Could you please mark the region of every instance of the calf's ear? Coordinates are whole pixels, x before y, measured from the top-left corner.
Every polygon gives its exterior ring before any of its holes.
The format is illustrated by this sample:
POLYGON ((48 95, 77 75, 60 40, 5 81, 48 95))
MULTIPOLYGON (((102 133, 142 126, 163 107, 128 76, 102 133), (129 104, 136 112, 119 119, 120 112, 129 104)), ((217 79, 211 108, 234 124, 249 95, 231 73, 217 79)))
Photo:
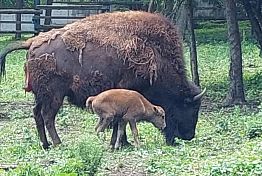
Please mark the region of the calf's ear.
POLYGON ((157 106, 154 106, 153 109, 156 114, 161 114, 161 112, 157 106))
POLYGON ((153 108, 154 112, 159 113, 159 112, 156 106, 153 106, 153 108))

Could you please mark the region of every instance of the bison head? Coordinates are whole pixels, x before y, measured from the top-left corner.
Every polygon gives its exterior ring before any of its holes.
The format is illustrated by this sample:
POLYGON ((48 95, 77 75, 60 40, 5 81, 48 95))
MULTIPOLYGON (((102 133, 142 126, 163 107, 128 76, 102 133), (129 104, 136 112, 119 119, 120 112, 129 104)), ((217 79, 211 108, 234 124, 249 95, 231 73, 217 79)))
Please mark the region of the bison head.
POLYGON ((201 103, 201 99, 205 93, 206 89, 205 89, 201 92, 199 88, 192 84, 192 89, 189 97, 178 99, 170 99, 172 98, 165 99, 164 106, 163 106, 166 112, 166 127, 163 131, 166 137, 166 140, 167 144, 173 145, 175 137, 186 140, 190 140, 194 138, 195 134, 195 131, 198 118, 198 114, 200 107, 201 103))
POLYGON ((174 111, 175 122, 173 122, 176 127, 174 132, 176 137, 186 140, 190 140, 194 138, 195 134, 195 130, 198 119, 198 115, 201 103, 201 99, 205 93, 206 89, 204 89, 201 93, 199 90, 199 93, 189 98, 184 99, 184 101, 182 102, 178 102, 175 104, 174 111))

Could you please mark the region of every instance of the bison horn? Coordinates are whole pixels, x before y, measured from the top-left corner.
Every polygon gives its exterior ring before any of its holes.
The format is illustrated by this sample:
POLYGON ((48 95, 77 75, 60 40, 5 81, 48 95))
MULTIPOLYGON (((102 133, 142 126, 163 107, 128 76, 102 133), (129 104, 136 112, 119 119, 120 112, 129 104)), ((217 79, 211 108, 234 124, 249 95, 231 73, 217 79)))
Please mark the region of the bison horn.
POLYGON ((204 88, 204 90, 200 93, 198 95, 194 96, 193 101, 196 101, 202 98, 202 97, 205 93, 206 92, 206 88, 204 88))

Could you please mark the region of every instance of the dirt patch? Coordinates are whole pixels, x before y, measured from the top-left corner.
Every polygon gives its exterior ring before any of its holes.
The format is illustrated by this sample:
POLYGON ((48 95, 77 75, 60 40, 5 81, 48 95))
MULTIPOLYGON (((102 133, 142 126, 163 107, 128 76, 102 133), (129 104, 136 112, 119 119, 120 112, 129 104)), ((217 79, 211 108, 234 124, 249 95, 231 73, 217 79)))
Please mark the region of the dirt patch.
POLYGON ((17 118, 27 118, 32 116, 32 109, 34 105, 33 103, 29 102, 0 102, 0 120, 4 120, 9 119, 14 117, 17 118))
POLYGON ((117 158, 113 158, 117 156, 115 155, 106 156, 106 158, 107 160, 103 162, 103 168, 99 170, 101 171, 98 173, 102 173, 108 176, 146 176, 150 174, 146 171, 146 166, 144 165, 146 158, 144 157, 139 156, 139 154, 135 153, 127 155, 119 156, 117 158))
POLYGON ((7 106, 11 107, 15 107, 14 106, 19 108, 20 107, 30 107, 34 105, 34 103, 28 102, 22 101, 24 102, 0 102, 0 108, 9 107, 7 106))
POLYGON ((201 106, 201 111, 206 114, 211 113, 209 112, 214 112, 221 109, 222 107, 224 110, 224 112, 226 112, 230 113, 235 110, 235 106, 237 106, 244 111, 248 112, 252 112, 256 113, 259 112, 259 108, 260 102, 259 100, 249 100, 245 103, 241 105, 224 106, 223 107, 222 101, 224 100, 216 101, 213 100, 209 97, 205 96, 202 101, 201 106))

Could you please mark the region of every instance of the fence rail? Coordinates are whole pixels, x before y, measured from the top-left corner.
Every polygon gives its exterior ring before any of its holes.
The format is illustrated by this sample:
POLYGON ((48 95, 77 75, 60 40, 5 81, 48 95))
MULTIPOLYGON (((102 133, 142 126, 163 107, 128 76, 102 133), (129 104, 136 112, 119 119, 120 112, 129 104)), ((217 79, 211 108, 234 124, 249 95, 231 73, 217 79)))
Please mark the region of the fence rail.
POLYGON ((40 14, 44 11, 41 10, 35 9, 0 9, 0 14, 40 14))
POLYGON ((0 20, 0 24, 16 24, 16 30, 14 31, 9 30, 1 31, 0 29, 0 33, 15 33, 16 35, 16 39, 20 39, 21 37, 21 33, 32 33, 36 34, 42 31, 46 31, 51 29, 54 28, 59 28, 63 27, 63 25, 55 24, 51 24, 51 20, 54 19, 71 19, 69 20, 85 18, 84 17, 86 16, 52 16, 51 13, 47 14, 48 13, 43 14, 44 10, 47 12, 47 11, 58 10, 88 10, 88 11, 92 10, 103 13, 104 12, 110 11, 110 6, 100 5, 94 4, 91 4, 87 5, 36 5, 34 9, 0 9, 0 15, 3 14, 16 14, 16 16, 15 20, 0 20), (21 29, 21 24, 30 24, 34 25, 34 31, 22 30, 21 29), (34 15, 32 19, 32 21, 23 21, 21 18, 21 14, 32 14, 34 15), (42 19, 46 20, 44 24, 40 24, 40 22, 41 18, 42 19))
MULTIPOLYGON (((127 7, 130 9, 146 9, 146 5, 140 1, 126 2, 128 1, 117 2, 113 1, 93 2, 71 2, 55 1, 52 3, 61 3, 61 5, 55 4, 44 5, 40 5, 40 0, 34 0, 35 4, 34 9, 22 9, 20 4, 17 5, 16 8, 10 9, 0 9, 0 14, 15 14, 17 18, 13 21, 9 19, 7 20, 1 20, 0 18, 0 23, 7 24, 12 24, 12 23, 16 25, 16 30, 12 31, 9 29, 2 31, 0 29, 0 33, 15 33, 18 40, 21 36, 21 33, 32 33, 36 34, 42 31, 46 31, 52 28, 59 28, 64 26, 60 24, 51 23, 54 21, 65 20, 75 20, 79 19, 84 18, 86 14, 79 16, 62 15, 62 16, 55 14, 52 15, 52 12, 59 10, 69 10, 67 11, 80 10, 87 11, 88 13, 91 11, 95 13, 101 13, 113 10, 112 9, 113 5, 118 5, 127 7), (22 24, 32 24, 34 27, 33 31, 25 30, 20 29, 22 24), (33 14, 32 21, 26 21, 22 20, 21 15, 23 14, 33 14), (39 23, 44 20, 44 24, 39 23)), ((197 7, 195 11, 201 12, 201 13, 194 16, 194 21, 216 20, 226 20, 224 16, 202 16, 202 12, 202 11, 206 10, 210 11, 211 10, 217 10, 220 8, 212 7, 197 7)), ((239 20, 246 20, 246 17, 240 17, 239 20)))
POLYGON ((40 15, 43 11, 44 10, 36 9, 0 9, 0 15, 3 14, 16 14, 16 17, 14 21, 10 20, 0 20, 0 25, 1 23, 6 24, 16 24, 16 30, 14 31, 9 30, 1 31, 0 32, 1 33, 14 33, 16 37, 16 39, 20 39, 22 33, 33 33, 35 34, 39 32, 37 30, 33 31, 21 30, 21 25, 24 24, 32 24, 34 25, 33 21, 22 21, 21 16, 21 14, 29 14, 40 15))
POLYGON ((40 9, 45 9, 45 10, 49 9, 54 10, 54 9, 59 10, 108 10, 108 8, 101 5, 37 5, 37 8, 40 9))
POLYGON ((46 31, 52 28, 58 28, 63 27, 63 25, 57 24, 52 24, 52 20, 75 20, 80 19, 85 17, 85 15, 81 16, 72 16, 66 15, 62 16, 56 15, 52 15, 52 11, 63 10, 81 10, 89 12, 92 11, 96 13, 102 13, 106 12, 111 11, 113 5, 118 5, 126 7, 133 10, 141 9, 145 9, 146 5, 142 2, 137 1, 129 2, 123 0, 122 2, 109 1, 97 2, 66 2, 59 0, 54 0, 52 4, 40 5, 40 0, 34 0, 34 9, 23 9, 22 1, 17 3, 15 9, 6 9, 0 8, 0 14, 15 14, 16 16, 15 20, 0 20, 0 24, 16 24, 16 29, 12 32, 10 28, 4 31, 0 29, 0 33, 16 33, 16 39, 21 38, 21 33, 32 33, 36 34, 42 31, 46 31), (23 30, 22 31, 21 24, 32 24, 34 27, 33 31, 23 30), (32 21, 26 21, 22 20, 22 14, 33 14, 32 21), (58 4, 56 3, 61 3, 62 5, 58 4), (42 24, 42 20, 45 22, 42 24))

